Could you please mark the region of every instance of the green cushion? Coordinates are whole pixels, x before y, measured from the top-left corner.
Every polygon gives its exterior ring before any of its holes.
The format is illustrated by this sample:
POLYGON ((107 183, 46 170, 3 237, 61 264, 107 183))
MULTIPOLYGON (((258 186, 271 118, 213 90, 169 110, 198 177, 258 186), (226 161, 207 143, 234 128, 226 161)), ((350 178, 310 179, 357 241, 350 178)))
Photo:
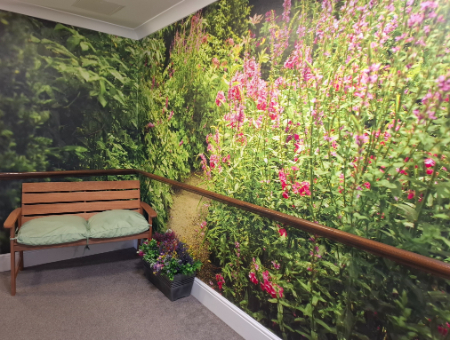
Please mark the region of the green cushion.
POLYGON ((31 220, 23 224, 19 231, 17 238, 18 243, 35 246, 42 245, 49 245, 73 242, 86 239, 87 235, 87 221, 83 218, 79 216, 63 215, 59 215, 57 216, 48 216, 31 220))
POLYGON ((136 212, 128 210, 112 210, 108 211, 102 212, 91 217, 88 222, 89 238, 111 238, 132 235, 141 233, 149 229, 149 224, 142 215, 136 212))

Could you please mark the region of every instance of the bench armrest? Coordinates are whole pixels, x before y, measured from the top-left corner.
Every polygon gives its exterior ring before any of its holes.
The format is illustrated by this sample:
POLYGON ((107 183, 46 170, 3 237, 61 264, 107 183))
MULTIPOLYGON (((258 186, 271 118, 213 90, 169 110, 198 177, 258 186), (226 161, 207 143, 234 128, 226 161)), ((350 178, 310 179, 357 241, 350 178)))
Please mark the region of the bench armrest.
POLYGON ((157 215, 156 211, 152 208, 146 203, 145 202, 141 202, 141 206, 147 213, 150 219, 156 218, 157 216, 157 215))
POLYGON ((4 223, 4 228, 11 229, 9 228, 14 228, 16 223, 18 220, 21 214, 21 208, 16 208, 16 209, 12 211, 4 223))

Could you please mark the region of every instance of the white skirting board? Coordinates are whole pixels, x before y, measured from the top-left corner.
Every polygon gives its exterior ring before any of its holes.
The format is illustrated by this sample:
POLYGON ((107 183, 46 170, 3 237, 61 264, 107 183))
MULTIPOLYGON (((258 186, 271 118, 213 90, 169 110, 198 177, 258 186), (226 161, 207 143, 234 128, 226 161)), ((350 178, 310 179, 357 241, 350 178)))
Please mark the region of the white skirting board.
MULTIPOLYGON (((134 247, 135 249, 137 245, 136 239, 129 241, 124 241, 99 244, 89 245, 89 250, 84 247, 86 246, 69 247, 43 250, 29 251, 24 252, 24 267, 34 266, 42 264, 60 261, 70 259, 93 255, 106 252, 134 247)), ((0 272, 10 271, 10 254, 0 255, 0 272)), ((17 262, 20 254, 16 253, 17 262)))
POLYGON ((206 284, 197 278, 195 279, 191 294, 201 303, 246 340, 282 340, 280 338, 232 303, 206 284))

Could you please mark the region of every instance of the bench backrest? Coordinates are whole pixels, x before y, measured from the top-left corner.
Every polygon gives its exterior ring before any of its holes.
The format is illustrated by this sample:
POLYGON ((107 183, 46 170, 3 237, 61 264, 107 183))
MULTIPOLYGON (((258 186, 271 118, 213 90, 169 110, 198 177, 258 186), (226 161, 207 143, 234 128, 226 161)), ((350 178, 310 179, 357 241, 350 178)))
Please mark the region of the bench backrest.
POLYGON ((140 205, 140 184, 139 180, 129 180, 125 181, 96 181, 74 182, 56 182, 22 183, 22 224, 35 218, 53 215, 76 215, 81 216, 87 219, 99 212, 115 209, 126 209, 136 211, 142 213, 140 205))

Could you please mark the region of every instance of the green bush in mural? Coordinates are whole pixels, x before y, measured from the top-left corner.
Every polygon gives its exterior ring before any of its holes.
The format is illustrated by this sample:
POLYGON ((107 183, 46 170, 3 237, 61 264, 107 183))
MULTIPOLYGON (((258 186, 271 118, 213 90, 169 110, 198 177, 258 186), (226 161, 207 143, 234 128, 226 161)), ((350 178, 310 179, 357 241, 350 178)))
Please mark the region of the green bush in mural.
MULTIPOLYGON (((450 261, 450 201, 449 150, 447 146, 450 140, 450 58, 449 3, 402 1, 299 2, 291 10, 291 1, 286 0, 281 17, 268 12, 261 32, 267 32, 265 39, 244 38, 242 50, 260 52, 244 54, 243 65, 232 73, 216 96, 216 104, 223 117, 215 126, 215 132, 207 137, 209 161, 203 154, 201 163, 215 190, 223 194, 444 261, 450 261), (269 70, 267 79, 262 78, 261 69, 264 64, 269 70)), ((216 279, 226 295, 256 318, 288 338, 432 339, 445 338, 450 329, 450 287, 448 282, 417 273, 383 260, 219 204, 210 207, 207 238, 214 256, 223 269, 216 279)))
MULTIPOLYGON (((180 179, 188 173, 186 151, 180 148, 176 131, 149 128, 149 122, 155 119, 155 95, 144 75, 145 64, 157 64, 162 62, 164 46, 158 39, 148 39, 144 42, 132 40, 47 22, 9 13, 1 12, 1 22, 0 87, 1 145, 0 156, 2 171, 32 171, 119 168, 143 168, 173 179, 180 179), (166 148, 173 149, 174 153, 164 152, 166 148)), ((164 225, 171 200, 171 188, 146 181, 143 185, 143 199, 153 204, 159 213, 157 226, 164 225)), ((2 182, 0 220, 2 224, 8 213, 20 203, 20 187, 18 183, 2 182)), ((9 242, 5 236, 2 240, 2 252, 8 251, 9 242)), ((153 73, 162 79, 162 69, 156 67, 153 73)))
MULTIPOLYGON (((0 160, 2 171, 28 171, 45 170, 49 167, 48 156, 51 152, 51 133, 48 128, 50 117, 47 92, 46 79, 40 74, 39 69, 40 62, 36 56, 37 47, 28 41, 29 33, 41 25, 37 22, 30 22, 24 18, 16 20, 14 16, 0 11, 0 44, 2 48, 0 62, 0 160)), ((17 184, 1 182, 0 187, 0 222, 3 223, 7 216, 20 202, 20 192, 17 184)), ((0 252, 9 252, 9 236, 0 232, 0 252)))

